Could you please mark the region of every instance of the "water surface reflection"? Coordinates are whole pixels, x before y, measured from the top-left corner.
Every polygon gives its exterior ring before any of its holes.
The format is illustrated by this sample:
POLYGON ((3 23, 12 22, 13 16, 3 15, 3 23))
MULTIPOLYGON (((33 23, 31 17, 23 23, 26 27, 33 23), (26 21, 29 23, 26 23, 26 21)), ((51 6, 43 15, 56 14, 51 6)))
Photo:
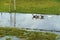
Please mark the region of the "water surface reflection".
POLYGON ((2 13, 2 16, 0 13, 0 26, 5 27, 5 26, 10 27, 14 27, 14 26, 22 28, 29 28, 34 29, 32 28, 37 29, 41 29, 54 30, 60 30, 60 14, 59 16, 55 15, 48 15, 36 14, 28 14, 16 13, 17 14, 11 13, 12 14, 8 13, 2 13), (40 17, 37 17, 37 19, 34 17, 32 16, 36 15, 40 17), (42 18, 42 19, 41 20, 41 18, 42 18))

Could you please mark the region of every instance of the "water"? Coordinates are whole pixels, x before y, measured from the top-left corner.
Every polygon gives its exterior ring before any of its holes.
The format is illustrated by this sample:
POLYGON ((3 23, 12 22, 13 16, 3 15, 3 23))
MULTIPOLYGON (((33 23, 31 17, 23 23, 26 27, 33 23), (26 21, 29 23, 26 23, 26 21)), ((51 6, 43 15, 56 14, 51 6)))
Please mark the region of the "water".
POLYGON ((15 36, 5 36, 1 38, 0 39, 1 40, 7 40, 5 39, 10 38, 12 40, 26 40, 22 38, 18 38, 15 36))
POLYGON ((60 15, 49 15, 37 14, 28 14, 16 13, 17 14, 11 13, 13 14, 7 13, 2 13, 2 16, 0 12, 0 26, 5 27, 12 27, 25 28, 37 29, 41 29, 54 30, 60 30, 60 15), (44 18, 43 19, 37 18, 33 18, 33 15, 44 16, 44 18))

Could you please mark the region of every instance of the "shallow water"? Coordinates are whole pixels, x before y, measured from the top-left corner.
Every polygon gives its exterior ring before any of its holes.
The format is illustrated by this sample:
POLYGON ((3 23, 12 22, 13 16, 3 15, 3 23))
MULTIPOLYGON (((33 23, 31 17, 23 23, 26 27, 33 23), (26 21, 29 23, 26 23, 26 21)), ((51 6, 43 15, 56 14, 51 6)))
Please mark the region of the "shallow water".
POLYGON ((16 14, 13 13, 11 14, 10 13, 3 13, 2 14, 0 13, 0 26, 5 27, 6 26, 6 27, 14 27, 14 23, 15 23, 15 27, 19 27, 19 28, 31 28, 31 29, 47 29, 47 30, 60 30, 60 15, 43 15, 43 14, 22 14, 22 13, 16 13, 16 14), (38 18, 36 19, 36 18, 33 18, 33 15, 38 15, 38 16, 41 16, 41 15, 45 17, 43 19, 38 18), (14 16, 14 15, 16 15, 14 16), (16 18, 15 17, 16 17, 16 18), (15 18, 15 19, 14 18, 15 18), (15 19, 16 19, 16 20, 15 19), (14 21, 15 20, 15 21, 14 21))
POLYGON ((6 38, 10 38, 12 40, 26 40, 22 38, 18 38, 15 36, 5 36, 1 38, 0 39, 1 40, 6 40, 6 38))

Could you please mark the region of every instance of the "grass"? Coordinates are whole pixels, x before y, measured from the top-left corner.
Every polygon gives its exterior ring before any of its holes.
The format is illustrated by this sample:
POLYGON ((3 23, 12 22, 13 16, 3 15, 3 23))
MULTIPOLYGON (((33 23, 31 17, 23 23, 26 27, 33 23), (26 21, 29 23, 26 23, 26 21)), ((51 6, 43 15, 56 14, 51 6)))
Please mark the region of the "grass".
POLYGON ((6 38, 6 40, 12 40, 10 38, 6 38))
POLYGON ((4 27, 0 27, 0 37, 9 36, 15 36, 19 38, 25 38, 27 40, 41 40, 39 39, 43 40, 47 39, 48 40, 55 40, 57 36, 56 34, 52 33, 39 32, 28 31, 16 28, 12 28, 4 27))
MULTIPOLYGON (((19 13, 38 13, 41 14, 39 13, 44 14, 60 14, 60 0, 16 0, 16 12, 19 13)), ((0 12, 9 12, 9 5, 9 3, 10 5, 9 0, 1 0, 0 3, 0 12)), ((13 1, 14 0, 12 0, 11 5, 11 11, 10 12, 14 12, 13 1)))

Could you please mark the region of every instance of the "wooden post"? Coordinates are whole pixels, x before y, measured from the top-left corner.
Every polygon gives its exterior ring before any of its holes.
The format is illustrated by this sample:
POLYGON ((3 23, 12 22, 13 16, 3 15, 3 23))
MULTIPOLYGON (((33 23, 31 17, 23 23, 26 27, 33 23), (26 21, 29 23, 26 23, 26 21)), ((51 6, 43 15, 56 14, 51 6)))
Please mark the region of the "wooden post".
POLYGON ((16 11, 16 0, 14 0, 14 11, 16 11))
POLYGON ((9 6, 9 12, 11 12, 11 0, 8 2, 10 3, 9 6))
POLYGON ((14 0, 14 14, 15 12, 14 17, 14 27, 16 27, 16 0, 14 0))

